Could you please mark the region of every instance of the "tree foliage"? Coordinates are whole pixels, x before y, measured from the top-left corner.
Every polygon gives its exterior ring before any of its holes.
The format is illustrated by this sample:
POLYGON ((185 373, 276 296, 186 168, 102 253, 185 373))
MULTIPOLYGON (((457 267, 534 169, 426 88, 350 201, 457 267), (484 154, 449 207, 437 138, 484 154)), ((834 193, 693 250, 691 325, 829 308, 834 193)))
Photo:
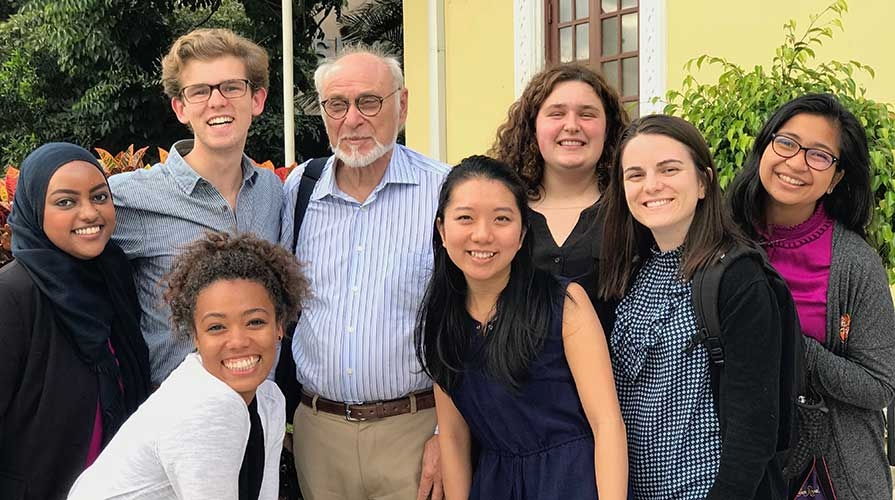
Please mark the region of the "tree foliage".
POLYGON ((340 33, 344 43, 354 43, 359 42, 370 46, 378 45, 387 52, 396 55, 401 61, 403 57, 403 5, 402 0, 371 0, 351 12, 343 14, 340 19, 340 33))
POLYGON ((790 20, 784 24, 784 42, 776 50, 769 67, 757 66, 749 70, 720 57, 702 55, 688 61, 681 89, 668 91, 665 113, 680 115, 698 127, 705 136, 714 155, 722 188, 727 186, 741 167, 761 127, 774 110, 789 100, 805 93, 826 92, 836 95, 844 105, 858 117, 866 130, 870 147, 872 187, 876 202, 868 231, 868 239, 877 250, 888 270, 890 282, 895 282, 895 162, 895 112, 890 104, 878 102, 866 97, 866 91, 855 79, 856 74, 863 73, 873 77, 873 69, 855 60, 816 62, 815 50, 822 46, 823 40, 833 38, 835 28, 843 30, 843 17, 848 8, 845 0, 836 0, 821 12, 810 16, 807 28, 802 32, 797 31, 797 21, 790 20), (704 66, 719 68, 722 72, 715 83, 700 83, 695 76, 704 66))
MULTIPOLYGON (((176 140, 190 135, 186 128, 177 121, 160 86, 160 59, 177 36, 200 26, 229 27, 264 46, 271 56, 271 88, 265 112, 253 127, 246 150, 257 158, 282 161, 282 82, 281 2, 275 0, 15 0, 0 9, 0 106, 6 119, 0 122, 0 165, 18 164, 27 153, 42 142, 64 140, 88 147, 101 146, 109 150, 122 150, 129 144, 168 146, 176 140)), ((331 13, 341 14, 342 0, 294 0, 295 83, 299 91, 311 88, 311 73, 317 61, 312 42, 320 33, 319 22, 331 13)), ((323 127, 318 117, 300 117, 297 147, 319 150, 323 127)))

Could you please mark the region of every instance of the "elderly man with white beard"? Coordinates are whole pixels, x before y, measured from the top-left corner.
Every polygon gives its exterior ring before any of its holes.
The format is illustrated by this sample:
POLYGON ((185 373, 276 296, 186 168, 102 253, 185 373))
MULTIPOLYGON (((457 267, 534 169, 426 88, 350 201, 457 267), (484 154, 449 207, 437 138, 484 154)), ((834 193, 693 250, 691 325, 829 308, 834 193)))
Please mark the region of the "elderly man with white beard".
POLYGON ((305 500, 442 498, 438 442, 431 381, 420 369, 412 343, 415 316, 433 266, 432 233, 439 188, 449 168, 395 142, 407 116, 408 94, 398 60, 369 48, 352 48, 321 64, 315 74, 315 83, 333 156, 327 159, 317 182, 313 185, 297 236, 293 238, 296 201, 306 163, 295 170, 286 181, 281 243, 293 249, 311 283, 313 296, 303 310, 293 336, 292 347, 298 381, 303 385, 301 401, 294 414, 294 453, 299 482, 305 500))

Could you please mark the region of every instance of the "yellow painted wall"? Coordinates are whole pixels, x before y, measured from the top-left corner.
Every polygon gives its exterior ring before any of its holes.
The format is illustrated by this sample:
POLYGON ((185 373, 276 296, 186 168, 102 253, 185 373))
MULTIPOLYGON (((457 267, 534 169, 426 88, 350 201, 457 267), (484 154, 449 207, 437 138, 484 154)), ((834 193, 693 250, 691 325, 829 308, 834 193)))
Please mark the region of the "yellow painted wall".
MULTIPOLYGON (((783 43, 783 24, 790 19, 797 20, 797 33, 801 33, 809 24, 809 15, 820 12, 830 4, 833 0, 781 0, 725 1, 722 8, 717 0, 667 0, 667 87, 678 89, 685 74, 683 67, 687 60, 705 53, 725 58, 748 69, 758 64, 769 68, 776 47, 783 43)), ((876 78, 860 75, 857 80, 868 89, 867 95, 874 100, 895 103, 895 59, 890 52, 895 44, 895 29, 892 25, 895 14, 895 3, 890 0, 849 0, 849 11, 843 18, 844 32, 835 27, 833 40, 824 39, 822 48, 817 51, 817 61, 839 60, 844 61, 852 59, 871 66, 876 72, 876 78)), ((702 81, 709 81, 714 72, 703 72, 698 78, 702 81)))
MULTIPOLYGON (((446 161, 453 164, 467 155, 484 153, 493 141, 497 127, 505 118, 507 109, 514 99, 513 0, 445 0, 445 103, 447 111, 446 126, 446 161)), ((428 2, 424 0, 404 1, 405 72, 410 98, 406 135, 408 146, 426 154, 430 153, 429 110, 429 91, 428 2)))
POLYGON ((404 28, 404 61, 405 85, 408 90, 408 113, 405 131, 407 145, 413 149, 428 155, 430 151, 429 122, 429 90, 428 15, 427 0, 410 0, 403 3, 404 28))
POLYGON ((507 109, 514 99, 514 61, 513 0, 445 0, 445 46, 447 126, 447 161, 452 164, 471 154, 484 154, 493 141, 497 126, 504 121, 507 109))

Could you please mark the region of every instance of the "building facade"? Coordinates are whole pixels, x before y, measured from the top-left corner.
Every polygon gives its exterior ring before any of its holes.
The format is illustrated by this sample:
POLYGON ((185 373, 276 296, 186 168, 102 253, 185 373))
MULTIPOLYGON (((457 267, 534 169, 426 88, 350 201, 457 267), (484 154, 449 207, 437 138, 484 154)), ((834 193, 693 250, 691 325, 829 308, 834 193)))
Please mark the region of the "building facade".
MULTIPOLYGON (((719 2, 703 0, 409 0, 404 2, 405 70, 410 96, 407 136, 408 146, 453 164, 468 155, 485 152, 493 141, 497 126, 505 119, 507 109, 520 93, 531 76, 549 63, 578 60, 598 69, 617 87, 633 116, 662 110, 662 103, 653 103, 653 97, 663 97, 667 90, 680 88, 686 61, 704 54, 722 57, 744 67, 769 66, 776 50, 784 41, 783 23, 796 19, 799 33, 809 25, 811 15, 822 12, 833 0, 758 0, 751 2, 719 2)), ((895 61, 887 52, 895 38, 887 24, 895 12, 895 5, 888 0, 852 0, 844 20, 844 31, 834 30, 833 40, 824 40, 816 61, 857 60, 874 68, 877 76, 856 75, 873 100, 895 103, 895 61)), ((700 81, 710 81, 716 76, 709 67, 698 74, 700 81)))

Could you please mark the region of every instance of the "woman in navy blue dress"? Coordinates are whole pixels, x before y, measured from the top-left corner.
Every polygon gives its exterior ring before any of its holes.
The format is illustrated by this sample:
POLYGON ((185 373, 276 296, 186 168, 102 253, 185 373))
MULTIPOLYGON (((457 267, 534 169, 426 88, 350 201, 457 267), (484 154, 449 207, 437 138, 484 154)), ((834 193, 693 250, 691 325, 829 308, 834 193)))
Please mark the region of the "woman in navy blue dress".
POLYGON ((532 261, 526 190, 516 174, 501 162, 482 156, 464 159, 447 177, 440 193, 433 239, 435 267, 421 310, 416 332, 417 354, 426 372, 434 379, 445 493, 449 499, 597 499, 622 499, 626 497, 627 455, 624 427, 616 397, 606 342, 602 328, 585 291, 575 283, 563 283, 544 271, 536 270, 532 261), (475 473, 472 466, 471 438, 478 442, 475 473))

